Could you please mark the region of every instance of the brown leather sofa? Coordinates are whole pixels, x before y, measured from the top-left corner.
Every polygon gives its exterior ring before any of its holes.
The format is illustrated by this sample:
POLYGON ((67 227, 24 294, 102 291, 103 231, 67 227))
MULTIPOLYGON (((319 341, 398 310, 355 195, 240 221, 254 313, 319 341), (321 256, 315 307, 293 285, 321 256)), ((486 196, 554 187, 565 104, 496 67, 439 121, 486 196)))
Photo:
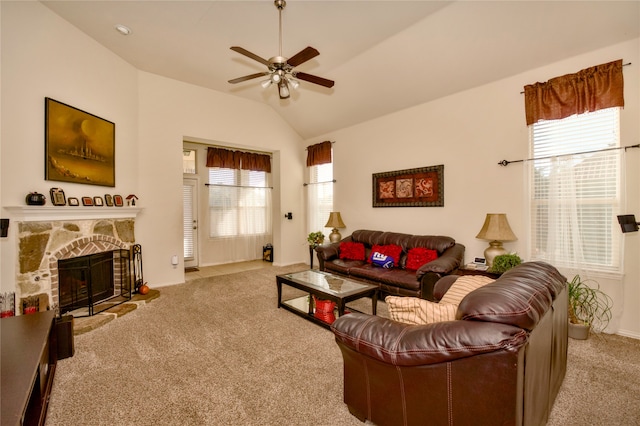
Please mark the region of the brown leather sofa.
POLYGON ((317 256, 320 270, 351 277, 379 285, 382 293, 393 295, 420 297, 429 300, 433 300, 433 286, 442 277, 453 272, 463 263, 465 247, 457 242, 452 238, 444 236, 424 236, 369 230, 357 230, 339 242, 316 247, 317 256), (397 268, 387 269, 374 266, 366 261, 340 259, 340 246, 341 242, 350 242, 363 243, 365 247, 365 258, 370 257, 372 246, 393 244, 402 247, 402 253, 397 268), (416 246, 437 251, 439 257, 416 270, 405 269, 408 251, 416 246))
MULTIPOLYGON (((496 281, 469 293, 458 306, 456 320, 425 325, 408 325, 380 317, 354 313, 340 317, 331 326, 344 360, 344 400, 352 414, 362 421, 367 419, 378 425, 545 425, 566 371, 568 338, 568 302, 565 278, 553 266, 540 262, 528 262, 507 271, 496 281)), ((436 287, 436 297, 441 297, 456 277, 447 276, 436 287)))

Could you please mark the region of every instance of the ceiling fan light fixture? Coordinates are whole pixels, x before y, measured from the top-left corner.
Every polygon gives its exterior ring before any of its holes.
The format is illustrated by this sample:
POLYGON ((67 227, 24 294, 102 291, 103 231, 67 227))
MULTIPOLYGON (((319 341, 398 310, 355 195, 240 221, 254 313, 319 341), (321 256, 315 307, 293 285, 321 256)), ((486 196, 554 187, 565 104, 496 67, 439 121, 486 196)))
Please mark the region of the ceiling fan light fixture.
POLYGON ((270 86, 273 82, 271 79, 267 79, 260 83, 263 89, 264 87, 265 89, 270 86))
POLYGON ((286 80, 282 80, 280 84, 278 86, 280 99, 285 99, 289 98, 290 94, 290 93, 286 80))
POLYGON ((300 84, 297 80, 293 79, 294 78, 287 77, 287 81, 290 86, 295 90, 297 90, 300 84))

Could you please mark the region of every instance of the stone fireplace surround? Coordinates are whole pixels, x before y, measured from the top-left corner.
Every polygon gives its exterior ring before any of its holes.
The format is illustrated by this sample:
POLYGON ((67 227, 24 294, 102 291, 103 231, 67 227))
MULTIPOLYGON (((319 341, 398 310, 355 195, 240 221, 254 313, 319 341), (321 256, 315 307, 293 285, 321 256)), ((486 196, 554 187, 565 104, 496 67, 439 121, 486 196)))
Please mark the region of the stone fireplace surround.
POLYGON ((21 313, 21 300, 30 296, 37 296, 40 301, 40 310, 55 309, 59 306, 58 291, 58 260, 120 249, 129 249, 135 242, 134 230, 135 218, 140 208, 114 208, 86 207, 80 208, 60 207, 16 208, 21 211, 20 218, 16 219, 18 231, 17 236, 16 303, 16 313, 21 313))

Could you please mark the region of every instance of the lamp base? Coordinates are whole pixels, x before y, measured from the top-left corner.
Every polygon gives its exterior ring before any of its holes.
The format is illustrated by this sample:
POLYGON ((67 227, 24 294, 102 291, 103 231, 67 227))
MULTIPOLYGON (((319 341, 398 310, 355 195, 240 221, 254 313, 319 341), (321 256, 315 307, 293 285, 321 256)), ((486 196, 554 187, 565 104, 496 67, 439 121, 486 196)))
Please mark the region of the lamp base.
POLYGON ((490 269, 492 267, 494 258, 499 255, 507 254, 507 250, 503 248, 502 241, 491 241, 489 247, 485 249, 484 253, 486 264, 490 269))
POLYGON ((329 235, 329 239, 331 243, 335 243, 340 241, 342 238, 340 233, 337 228, 333 228, 331 234, 329 235))

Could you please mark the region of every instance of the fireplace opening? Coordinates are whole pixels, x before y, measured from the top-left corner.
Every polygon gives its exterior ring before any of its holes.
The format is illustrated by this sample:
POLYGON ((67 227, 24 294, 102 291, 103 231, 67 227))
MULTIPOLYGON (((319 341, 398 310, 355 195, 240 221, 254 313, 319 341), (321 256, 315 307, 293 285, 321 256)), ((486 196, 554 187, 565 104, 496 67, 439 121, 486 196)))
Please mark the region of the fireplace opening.
POLYGON ((58 260, 58 283, 60 312, 64 314, 69 313, 77 317, 91 316, 131 299, 130 251, 122 249, 58 260))

